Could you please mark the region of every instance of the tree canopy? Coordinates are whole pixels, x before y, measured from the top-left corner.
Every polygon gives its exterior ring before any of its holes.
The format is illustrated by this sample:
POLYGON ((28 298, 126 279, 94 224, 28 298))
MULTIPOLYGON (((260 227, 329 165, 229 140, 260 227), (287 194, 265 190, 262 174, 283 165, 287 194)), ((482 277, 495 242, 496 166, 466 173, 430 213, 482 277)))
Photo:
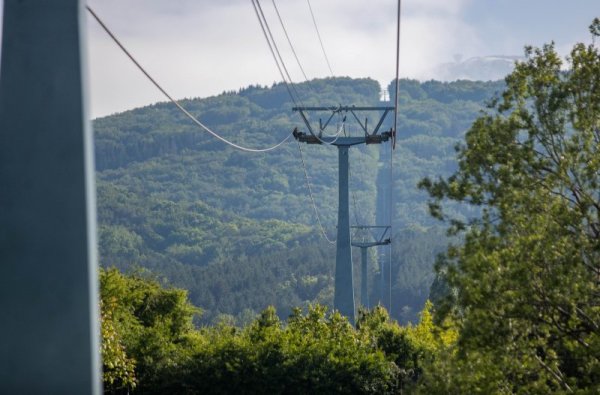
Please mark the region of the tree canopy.
POLYGON ((451 288, 446 297, 446 313, 455 318, 459 326, 459 337, 456 349, 445 359, 440 357, 426 382, 431 393, 594 393, 600 390, 600 162, 600 55, 597 42, 600 32, 600 21, 596 18, 590 29, 593 39, 592 44, 575 44, 565 64, 552 44, 537 48, 526 47, 526 57, 506 79, 506 90, 472 126, 458 152, 459 168, 451 177, 434 181, 426 179, 420 184, 432 195, 431 208, 433 215, 452 221, 451 231, 464 234, 464 243, 449 250, 446 263, 439 268, 451 288), (445 201, 454 201, 479 207, 482 215, 467 221, 457 220, 443 211, 445 201))
POLYGON ((308 394, 398 394, 404 389, 414 388, 422 374, 424 361, 454 342, 457 334, 452 330, 441 330, 434 325, 431 316, 431 305, 427 304, 417 325, 402 327, 390 318, 385 309, 378 307, 370 311, 361 311, 356 328, 337 312, 328 312, 327 306, 313 305, 305 310, 296 307, 287 320, 280 320, 274 307, 269 306, 243 326, 238 326, 224 320, 215 325, 196 328, 192 323, 195 314, 201 313, 189 301, 184 290, 163 286, 146 274, 124 275, 114 268, 101 271, 102 325, 102 343, 105 392, 115 394, 128 393, 159 394, 308 394))

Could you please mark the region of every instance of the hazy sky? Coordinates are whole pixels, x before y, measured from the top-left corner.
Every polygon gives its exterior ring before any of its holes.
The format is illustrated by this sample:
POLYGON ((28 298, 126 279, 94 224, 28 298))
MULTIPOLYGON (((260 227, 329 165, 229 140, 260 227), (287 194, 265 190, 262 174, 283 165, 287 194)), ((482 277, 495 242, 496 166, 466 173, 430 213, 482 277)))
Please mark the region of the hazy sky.
MULTIPOLYGON (((268 48, 250 0, 89 0, 89 4, 155 78, 176 98, 209 96, 253 84, 269 85, 281 79, 268 48)), ((451 61, 459 54, 465 59, 475 56, 498 55, 521 55, 525 44, 539 45, 554 40, 560 52, 566 54, 575 41, 589 41, 588 26, 594 17, 600 16, 600 0, 403 0, 401 32, 401 76, 422 79, 435 78, 436 65, 451 61)), ((335 76, 370 77, 386 84, 394 78, 396 0, 312 0, 311 3, 335 76)), ((92 19, 88 18, 87 29, 93 117, 101 116, 166 99, 136 69, 92 19)), ((322 54, 306 0, 277 0, 276 2, 294 46, 309 78, 322 78, 330 75, 322 54)), ((303 81, 274 12, 272 0, 263 0, 261 4, 294 80, 303 81)))

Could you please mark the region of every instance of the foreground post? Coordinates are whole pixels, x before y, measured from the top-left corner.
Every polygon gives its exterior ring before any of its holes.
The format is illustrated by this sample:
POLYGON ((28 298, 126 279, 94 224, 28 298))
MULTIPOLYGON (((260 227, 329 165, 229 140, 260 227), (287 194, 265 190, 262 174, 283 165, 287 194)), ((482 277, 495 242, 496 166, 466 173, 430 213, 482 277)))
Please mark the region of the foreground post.
POLYGON ((84 42, 82 38, 84 15, 78 0, 5 0, 0 77, 0 309, 2 316, 0 327, 0 393, 47 393, 100 394, 99 338, 97 306, 95 196, 93 166, 92 137, 86 111, 85 69, 82 65, 84 42))

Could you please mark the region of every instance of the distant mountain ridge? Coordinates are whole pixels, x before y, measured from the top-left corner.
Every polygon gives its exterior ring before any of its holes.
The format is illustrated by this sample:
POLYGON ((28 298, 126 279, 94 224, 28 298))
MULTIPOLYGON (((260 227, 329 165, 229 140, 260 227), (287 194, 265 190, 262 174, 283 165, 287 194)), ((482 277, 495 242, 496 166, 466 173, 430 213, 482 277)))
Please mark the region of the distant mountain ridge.
MULTIPOLYGON (((175 285, 188 288, 192 302, 205 310, 204 320, 219 320, 225 313, 242 320, 272 303, 284 317, 293 307, 315 302, 332 305, 335 249, 321 238, 307 190, 297 145, 292 139, 274 152, 258 154, 241 152, 229 147, 202 132, 169 103, 157 104, 94 120, 96 151, 101 263, 105 266, 115 265, 124 271, 148 268, 175 285)), ((446 242, 436 222, 427 213, 426 195, 415 186, 421 178, 448 174, 455 168, 454 147, 490 98, 502 89, 503 82, 452 82, 401 80, 398 141, 394 157, 394 198, 393 215, 395 252, 392 267, 393 316, 404 321, 415 319, 428 295, 433 276, 432 267, 436 254, 443 250, 446 242)), ((182 100, 183 105, 211 128, 236 143, 252 147, 265 147, 281 140, 295 128, 303 127, 283 84, 268 87, 254 86, 209 98, 182 100)), ((351 207, 352 221, 375 224, 378 176, 388 174, 380 150, 389 150, 388 144, 380 146, 362 146, 351 148, 350 187, 356 199, 357 212, 351 207)), ((337 150, 327 146, 302 147, 321 220, 330 236, 335 235, 337 208, 337 150)), ((379 105, 381 86, 371 79, 330 78, 297 85, 305 105, 379 105)), ((376 301, 381 290, 380 269, 373 254, 369 268, 370 299, 376 301)), ((356 134, 358 127, 349 123, 347 131, 356 134)), ((456 208, 462 215, 469 215, 469 210, 456 208)), ((390 118, 381 129, 392 127, 390 118)))

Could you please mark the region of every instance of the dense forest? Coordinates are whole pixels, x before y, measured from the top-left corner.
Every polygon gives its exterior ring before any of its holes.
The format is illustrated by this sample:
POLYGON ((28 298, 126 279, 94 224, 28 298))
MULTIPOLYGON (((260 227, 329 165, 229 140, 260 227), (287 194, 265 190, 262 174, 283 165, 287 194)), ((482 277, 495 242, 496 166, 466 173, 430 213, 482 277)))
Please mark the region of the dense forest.
MULTIPOLYGON (((284 319, 294 306, 307 306, 310 301, 332 306, 335 249, 321 237, 308 193, 296 142, 290 140, 279 149, 266 153, 238 152, 208 135, 182 115, 172 104, 162 103, 95 120, 101 263, 130 272, 145 268, 164 277, 170 283, 189 290, 192 303, 204 309, 203 322, 217 322, 224 314, 243 321, 272 304, 284 319)), ((426 299, 434 276, 432 268, 436 255, 444 250, 447 244, 442 227, 427 214, 426 193, 416 188, 420 178, 447 175, 456 168, 454 147, 490 98, 502 89, 503 82, 423 82, 400 80, 400 112, 397 147, 394 153, 394 246, 391 276, 392 303, 389 307, 390 272, 386 268, 382 282, 377 252, 370 250, 370 301, 384 301, 394 318, 414 322, 426 299)), ((254 147, 271 145, 287 136, 295 127, 304 128, 282 83, 267 87, 254 86, 210 98, 185 100, 181 103, 208 126, 238 144, 254 147)), ((378 177, 389 178, 389 144, 352 147, 350 187, 356 204, 351 207, 352 224, 376 225, 378 177)), ((329 238, 335 237, 337 209, 337 150, 328 146, 307 146, 303 151, 318 210, 329 238)), ((298 86, 306 105, 390 105, 379 101, 382 88, 374 80, 337 78, 311 81, 298 86)), ((390 116, 381 129, 390 130, 390 116)), ((456 210, 456 214, 469 215, 468 209, 456 210)), ((358 275, 355 294, 360 298, 358 275)), ((348 129, 360 127, 348 121, 348 129)), ((378 114, 369 114, 372 123, 378 114)))
MULTIPOLYGON (((204 190, 161 190, 161 183, 176 184, 154 161, 172 164, 196 151, 173 144, 173 153, 153 151, 150 137, 146 153, 155 160, 125 160, 112 167, 108 161, 99 175, 100 188, 112 192, 118 203, 101 200, 104 261, 112 260, 130 275, 113 268, 100 270, 104 376, 107 393, 389 394, 597 394, 600 390, 600 139, 600 21, 597 17, 591 26, 592 44, 576 44, 565 61, 550 43, 541 48, 526 48, 526 56, 502 84, 457 82, 452 84, 404 82, 403 104, 416 110, 419 101, 431 104, 437 120, 442 108, 479 108, 467 129, 448 136, 443 130, 403 137, 398 142, 405 155, 413 155, 407 169, 421 172, 418 186, 394 205, 394 223, 398 228, 392 272, 395 308, 421 307, 414 324, 401 325, 381 306, 361 310, 355 325, 327 307, 331 301, 331 255, 304 210, 280 209, 277 219, 264 210, 258 217, 250 214, 261 205, 252 198, 237 210, 224 193, 235 186, 250 191, 253 181, 239 177, 240 184, 222 185, 223 200, 204 190), (176 255, 169 251, 174 244, 187 249, 185 234, 211 240, 199 224, 213 223, 216 231, 230 224, 232 239, 209 254, 176 255), (432 140, 457 139, 455 162, 435 162, 445 150, 427 159, 402 145, 418 137, 432 140), (477 104, 491 87, 501 87, 485 108, 477 104), (419 305, 416 297, 432 283, 430 300, 419 305), (251 249, 265 237, 271 237, 276 247, 251 249), (129 251, 128 259, 117 261, 119 248, 129 251), (206 300, 216 294, 220 297, 197 307, 191 301, 206 300), (189 292, 171 284, 188 282, 189 292), (166 219, 179 219, 177 228, 167 224, 166 219), (213 324, 204 324, 202 316, 208 313, 213 324), (261 291, 250 281, 265 282, 261 291), (439 219, 445 231, 431 224, 439 219), (244 233, 243 226, 250 226, 254 234, 244 233), (260 303, 272 304, 255 312, 260 303), (428 210, 431 220, 417 209, 428 210), (218 306, 223 296, 228 306, 218 306), (211 213, 223 214, 225 222, 211 213)), ((372 216, 375 189, 366 173, 357 175, 361 202, 372 216)), ((301 186, 279 167, 287 186, 278 185, 282 194, 301 186)), ((242 166, 238 173, 271 171, 265 155, 261 166, 242 166)), ((355 151, 379 168, 377 151, 355 151)), ((331 182, 314 177, 316 188, 331 194, 331 182)), ((268 96, 276 88, 251 88, 268 96)), ((377 86, 366 79, 357 86, 377 86)), ((187 184, 200 184, 200 175, 187 184)))
POLYGON ((274 307, 269 307, 240 327, 225 319, 214 325, 195 328, 194 319, 202 315, 202 311, 188 302, 186 290, 161 287, 157 281, 142 275, 125 276, 114 268, 101 271, 102 320, 104 379, 105 392, 115 394, 135 393, 154 394, 309 394, 393 394, 415 388, 427 361, 436 351, 448 346, 456 340, 456 332, 451 326, 444 330, 432 323, 431 304, 426 305, 418 325, 400 326, 390 319, 385 309, 380 307, 360 312, 356 327, 351 326, 346 318, 319 305, 313 305, 306 311, 295 308, 286 320, 280 320, 274 307))

